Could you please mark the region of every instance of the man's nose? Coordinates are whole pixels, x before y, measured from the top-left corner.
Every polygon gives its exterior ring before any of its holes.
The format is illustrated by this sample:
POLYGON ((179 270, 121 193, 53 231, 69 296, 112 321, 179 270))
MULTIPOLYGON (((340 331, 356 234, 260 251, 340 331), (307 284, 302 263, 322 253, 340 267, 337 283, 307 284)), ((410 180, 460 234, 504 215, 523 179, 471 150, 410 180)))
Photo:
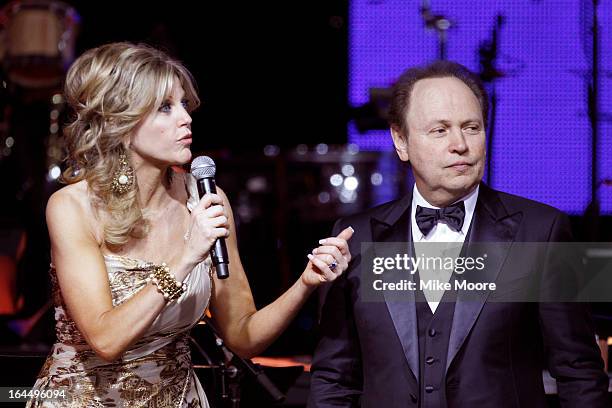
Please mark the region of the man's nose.
POLYGON ((456 153, 461 154, 465 153, 468 149, 465 137, 461 129, 451 129, 449 149, 450 153, 456 153))

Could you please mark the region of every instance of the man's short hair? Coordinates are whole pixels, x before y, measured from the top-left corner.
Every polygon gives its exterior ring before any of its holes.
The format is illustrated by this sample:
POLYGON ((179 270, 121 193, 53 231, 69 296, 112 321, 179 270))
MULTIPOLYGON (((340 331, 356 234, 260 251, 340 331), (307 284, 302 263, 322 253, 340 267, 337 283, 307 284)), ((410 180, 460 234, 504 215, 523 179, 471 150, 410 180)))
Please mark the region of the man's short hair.
POLYGON ((474 94, 480 103, 485 129, 487 125, 489 102, 487 94, 483 84, 479 77, 464 66, 456 62, 439 60, 424 66, 419 66, 408 69, 401 75, 392 87, 392 96, 389 111, 389 125, 398 128, 403 136, 407 137, 407 124, 405 120, 409 105, 411 93, 415 83, 423 79, 452 77, 462 81, 474 94))

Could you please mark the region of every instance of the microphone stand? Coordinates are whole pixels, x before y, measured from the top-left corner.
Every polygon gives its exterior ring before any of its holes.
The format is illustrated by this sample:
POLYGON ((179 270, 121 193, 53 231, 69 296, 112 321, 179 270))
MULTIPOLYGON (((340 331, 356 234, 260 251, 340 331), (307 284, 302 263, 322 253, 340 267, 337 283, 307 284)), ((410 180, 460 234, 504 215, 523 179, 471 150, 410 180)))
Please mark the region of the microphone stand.
POLYGON ((598 167, 597 152, 599 133, 598 125, 600 116, 598 95, 599 83, 599 43, 598 0, 584 0, 580 2, 582 7, 581 18, 583 37, 585 38, 584 47, 584 52, 591 64, 590 75, 585 77, 587 88, 587 110, 591 133, 591 162, 590 193, 590 201, 584 213, 585 239, 590 242, 596 242, 600 240, 600 234, 599 219, 600 215, 599 188, 600 184, 598 167), (591 41, 585 40, 589 37, 591 41))
POLYGON ((420 12, 425 24, 426 28, 435 30, 438 37, 438 59, 443 60, 447 60, 447 31, 451 28, 452 24, 451 21, 442 15, 435 15, 431 13, 430 3, 429 0, 423 0, 420 8, 420 12))
POLYGON ((499 35, 503 22, 503 15, 497 14, 495 23, 490 40, 482 43, 478 49, 481 70, 479 76, 484 83, 489 84, 490 104, 490 108, 487 133, 488 140, 487 147, 487 161, 486 165, 487 173, 486 179, 489 186, 492 186, 492 157, 497 105, 497 96, 495 84, 495 80, 504 75, 495 67, 495 63, 498 57, 499 39, 499 35))
POLYGON ((285 398, 285 396, 268 377, 258 364, 254 364, 251 360, 242 358, 236 354, 229 348, 225 344, 211 320, 206 315, 203 319, 213 332, 215 339, 215 344, 221 351, 225 357, 226 362, 222 364, 221 373, 221 400, 228 401, 231 408, 239 408, 241 396, 240 393, 240 382, 246 373, 253 376, 258 383, 270 396, 275 403, 281 403, 285 398))
POLYGON ((596 242, 599 238, 599 225, 600 207, 598 195, 598 190, 600 183, 598 177, 598 165, 597 155, 598 137, 599 107, 598 95, 599 79, 599 29, 597 8, 599 0, 592 0, 593 6, 592 25, 591 29, 592 37, 592 54, 591 79, 588 85, 588 114, 591 130, 591 202, 587 208, 586 212, 589 219, 588 234, 589 240, 596 242))

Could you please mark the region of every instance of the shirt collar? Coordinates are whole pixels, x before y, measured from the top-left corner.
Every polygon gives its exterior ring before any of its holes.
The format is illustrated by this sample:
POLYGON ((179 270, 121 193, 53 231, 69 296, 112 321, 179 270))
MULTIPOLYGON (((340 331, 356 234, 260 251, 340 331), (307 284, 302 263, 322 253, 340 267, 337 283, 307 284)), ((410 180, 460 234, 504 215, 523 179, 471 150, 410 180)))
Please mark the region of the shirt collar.
MULTIPOLYGON (((465 196, 455 201, 451 205, 460 201, 464 201, 465 213, 464 223, 460 234, 466 235, 470 225, 474 212, 479 192, 479 183, 472 191, 465 196)), ((413 189, 413 194, 411 211, 411 215, 413 222, 415 218, 417 205, 428 208, 438 209, 440 208, 429 203, 420 193, 415 182, 413 189)), ((413 227, 413 236, 418 237, 418 241, 422 239, 423 235, 420 230, 414 231, 413 227)), ((412 223, 415 225, 416 221, 412 223)))

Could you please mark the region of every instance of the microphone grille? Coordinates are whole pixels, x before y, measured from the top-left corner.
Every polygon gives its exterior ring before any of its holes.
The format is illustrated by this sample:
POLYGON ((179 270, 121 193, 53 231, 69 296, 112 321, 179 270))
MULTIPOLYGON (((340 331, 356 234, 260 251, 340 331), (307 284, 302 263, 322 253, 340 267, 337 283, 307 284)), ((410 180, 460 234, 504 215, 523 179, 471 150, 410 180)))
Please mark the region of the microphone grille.
POLYGON ((214 177, 216 172, 216 166, 214 162, 210 157, 206 156, 198 156, 192 161, 191 166, 191 172, 193 176, 197 179, 208 178, 214 177))

